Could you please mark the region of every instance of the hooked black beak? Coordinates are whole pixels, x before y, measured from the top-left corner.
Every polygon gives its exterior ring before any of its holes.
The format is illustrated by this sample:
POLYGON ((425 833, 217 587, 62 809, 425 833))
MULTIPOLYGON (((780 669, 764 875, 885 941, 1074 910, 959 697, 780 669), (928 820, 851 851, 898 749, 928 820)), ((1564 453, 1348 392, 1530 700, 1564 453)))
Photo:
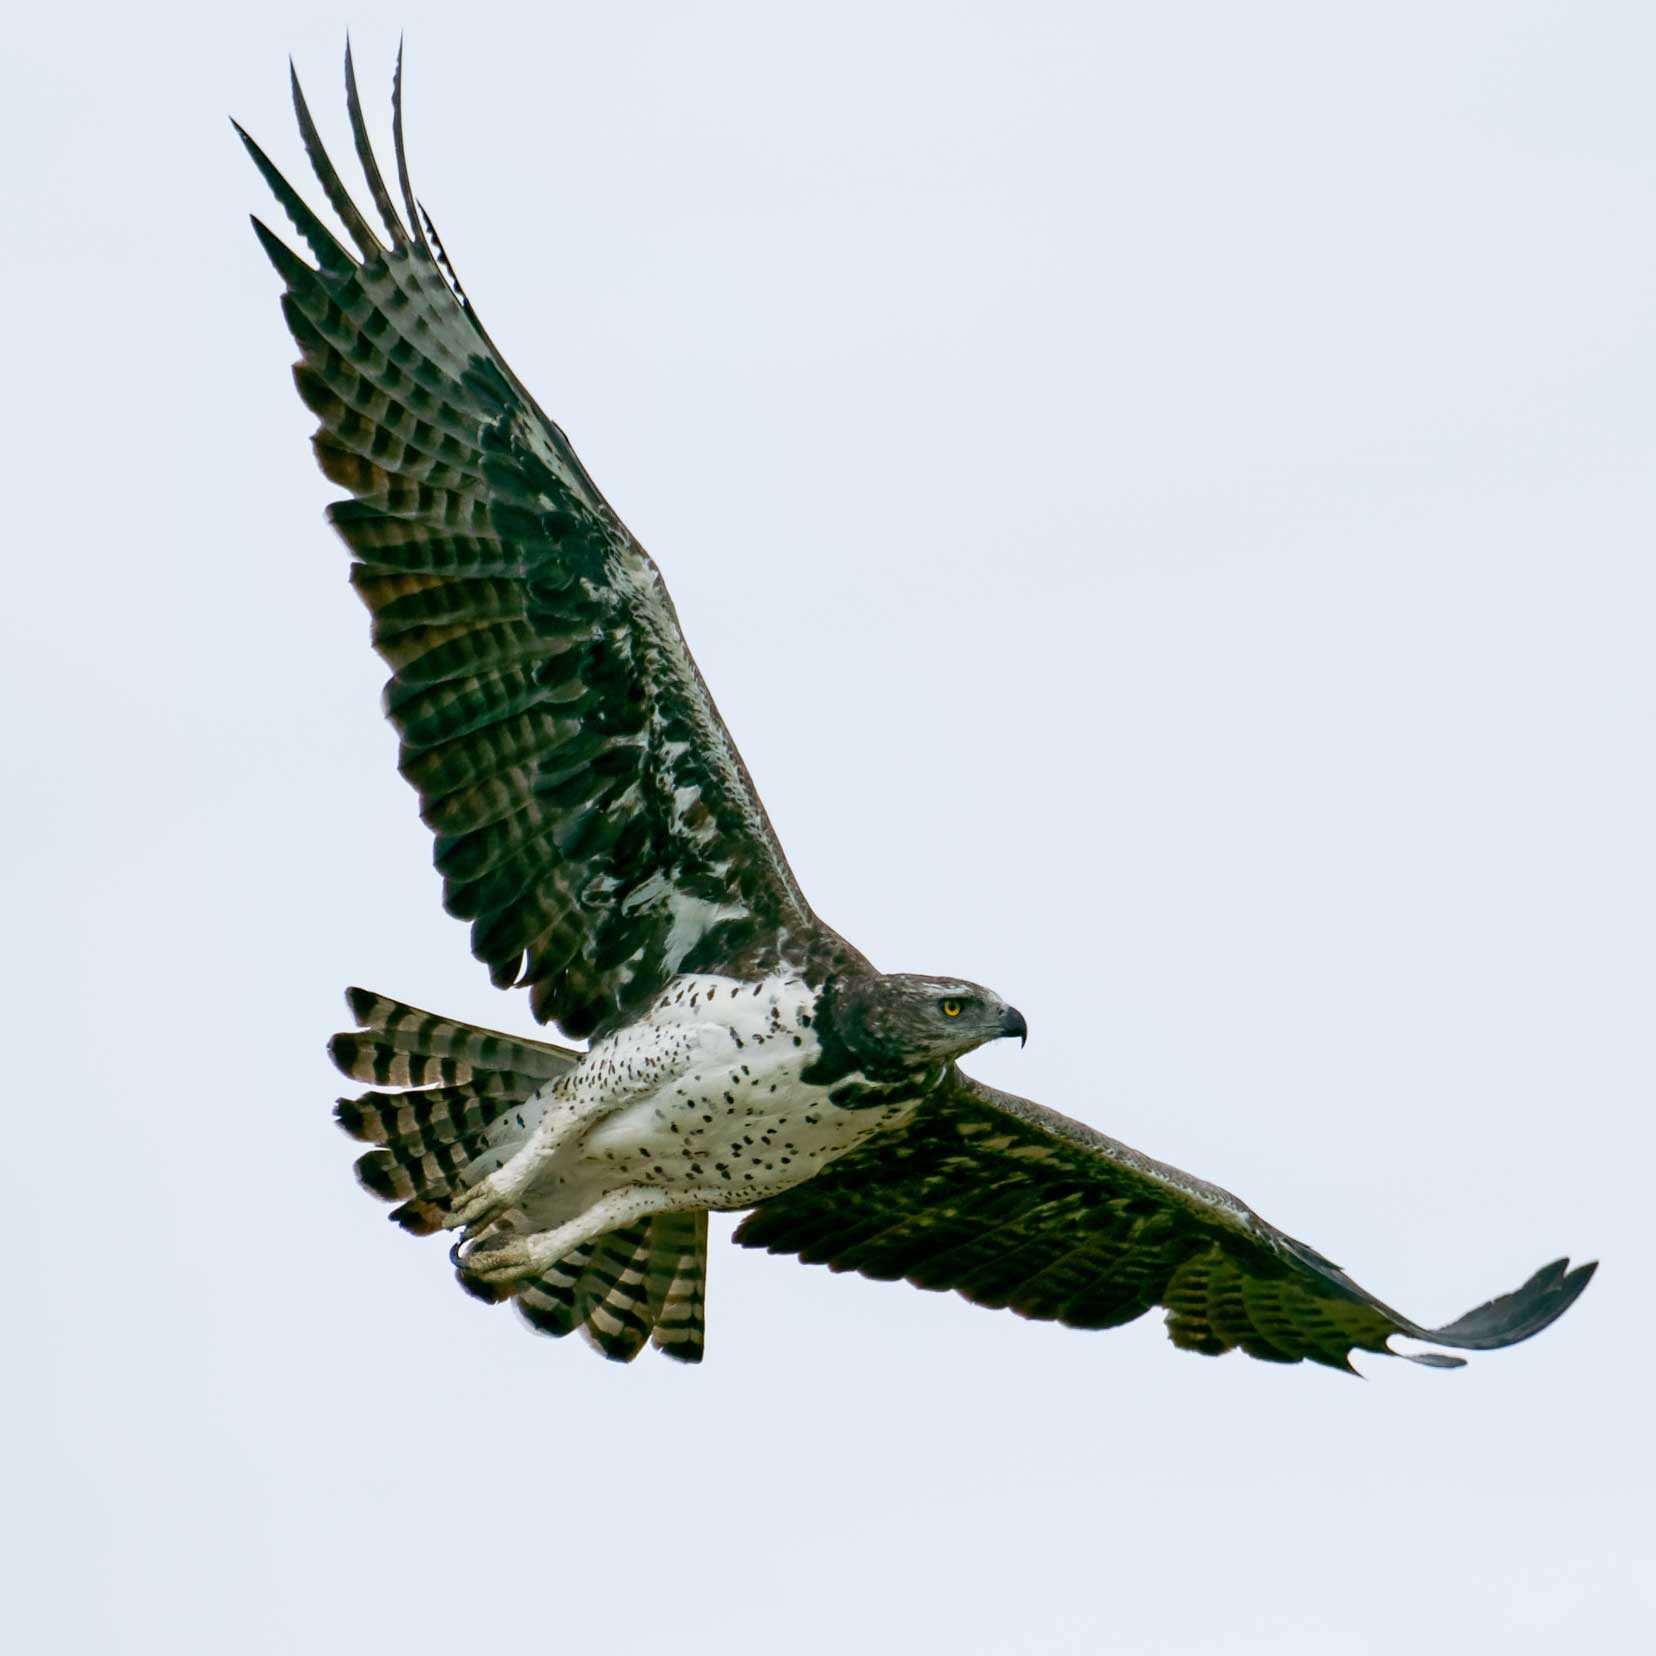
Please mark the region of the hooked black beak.
POLYGON ((1017 1036, 1022 1044, 1027 1044, 1028 1028, 1023 1016, 1016 1008, 1006 1007, 1002 1010, 1000 1022, 1000 1035, 1007 1037, 1017 1036))

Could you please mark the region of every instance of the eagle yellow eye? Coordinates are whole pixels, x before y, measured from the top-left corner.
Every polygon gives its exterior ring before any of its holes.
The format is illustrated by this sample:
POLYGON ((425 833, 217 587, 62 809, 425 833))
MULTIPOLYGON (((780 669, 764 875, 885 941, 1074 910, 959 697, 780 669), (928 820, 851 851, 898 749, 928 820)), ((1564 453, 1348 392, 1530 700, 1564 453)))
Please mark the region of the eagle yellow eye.
POLYGON ((958 1017, 963 1009, 960 1000, 948 999, 941 1002, 941 1008, 945 1015, 950 1018, 958 1017))

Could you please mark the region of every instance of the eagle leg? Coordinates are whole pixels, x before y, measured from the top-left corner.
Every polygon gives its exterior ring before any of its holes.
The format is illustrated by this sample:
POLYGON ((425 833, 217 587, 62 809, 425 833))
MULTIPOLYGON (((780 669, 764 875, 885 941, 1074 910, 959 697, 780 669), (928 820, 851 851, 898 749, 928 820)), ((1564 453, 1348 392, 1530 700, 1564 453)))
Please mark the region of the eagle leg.
POLYGON ((484 1230, 521 1206, 540 1175, 558 1154, 591 1120, 566 1103, 561 1107, 551 1103, 532 1134, 505 1163, 464 1191, 455 1193, 442 1228, 463 1231, 468 1242, 475 1242, 484 1230))
POLYGON ((684 1204, 666 1191, 649 1187, 628 1187, 607 1193, 576 1218, 545 1231, 515 1237, 495 1235, 462 1244, 455 1252, 455 1264, 463 1285, 497 1289, 532 1278, 552 1266, 575 1249, 611 1231, 678 1208, 684 1204))

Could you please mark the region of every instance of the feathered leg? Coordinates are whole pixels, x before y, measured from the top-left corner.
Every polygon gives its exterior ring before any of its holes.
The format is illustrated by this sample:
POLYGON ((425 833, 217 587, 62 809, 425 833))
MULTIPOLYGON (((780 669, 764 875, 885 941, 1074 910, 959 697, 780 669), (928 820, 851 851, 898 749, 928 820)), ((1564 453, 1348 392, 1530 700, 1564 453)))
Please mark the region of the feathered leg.
POLYGON ((490 1235, 461 1243, 454 1251, 455 1265, 464 1285, 496 1290, 521 1279, 539 1275, 577 1248, 605 1234, 684 1205, 684 1199, 650 1187, 631 1187, 606 1193, 575 1219, 547 1230, 521 1236, 490 1235))

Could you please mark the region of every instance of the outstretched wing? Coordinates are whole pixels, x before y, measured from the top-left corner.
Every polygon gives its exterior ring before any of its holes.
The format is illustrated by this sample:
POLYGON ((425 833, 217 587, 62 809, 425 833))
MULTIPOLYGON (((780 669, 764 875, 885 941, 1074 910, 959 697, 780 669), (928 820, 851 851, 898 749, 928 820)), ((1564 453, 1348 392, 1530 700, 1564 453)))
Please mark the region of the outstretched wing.
MULTIPOLYGON (((1211 1355, 1237 1348, 1272 1362, 1312 1361, 1348 1369, 1352 1349, 1383 1352, 1398 1334, 1457 1349, 1492 1349, 1516 1343, 1544 1329, 1576 1299, 1597 1267, 1555 1261, 1514 1292, 1490 1301, 1443 1328, 1427 1330, 1381 1303, 1314 1250, 1273 1228, 1231 1194, 1159 1162, 1060 1114, 956 1074, 905 1128, 876 1136, 808 1181, 756 1208, 736 1230, 737 1242, 882 1280, 902 1278, 922 1289, 954 1289, 974 1303, 1085 1329, 1113 1328, 1162 1304, 1174 1344, 1211 1355)), ((1462 1359, 1427 1352, 1413 1360, 1442 1367, 1460 1366, 1462 1359)))
POLYGON ((643 1006, 677 970, 697 968, 856 958, 808 909, 685 642, 658 570, 599 494, 563 436, 520 385, 479 324, 411 193, 402 137, 400 57, 393 97, 397 170, 408 223, 399 216, 370 149, 348 49, 346 97, 356 147, 389 247, 356 207, 325 152, 295 77, 292 94, 305 147, 323 190, 358 251, 346 251, 239 126, 248 151, 317 262, 305 263, 255 218, 259 239, 286 284, 282 308, 302 354, 294 373, 301 396, 322 422, 313 443, 324 473, 351 492, 328 515, 355 555, 351 579, 373 615, 373 643, 393 671, 384 702, 401 739, 400 769, 418 791, 450 912, 472 922, 472 946, 497 985, 530 984, 533 1012, 578 1037, 605 1030, 643 1006))

